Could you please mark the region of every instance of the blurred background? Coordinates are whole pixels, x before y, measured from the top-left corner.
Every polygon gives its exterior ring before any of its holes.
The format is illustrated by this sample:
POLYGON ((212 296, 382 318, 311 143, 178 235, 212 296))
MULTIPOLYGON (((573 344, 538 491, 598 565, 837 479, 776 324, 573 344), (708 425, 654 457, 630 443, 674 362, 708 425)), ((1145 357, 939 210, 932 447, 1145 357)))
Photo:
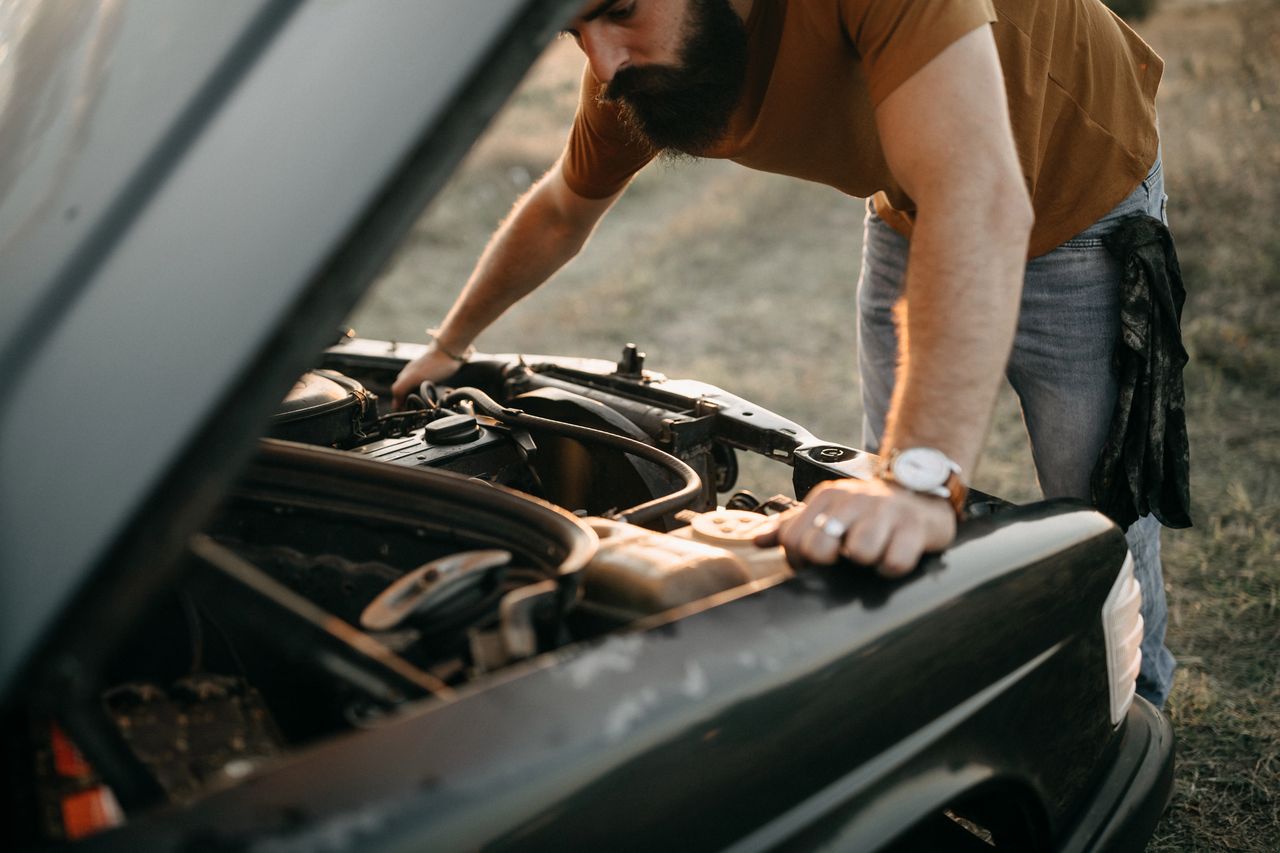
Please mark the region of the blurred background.
MULTIPOLYGON (((1280 850, 1280 209, 1280 0, 1112 0, 1167 62, 1159 99, 1171 227, 1178 245, 1188 291, 1182 334, 1193 361, 1185 374, 1192 445, 1194 529, 1164 532, 1165 562, 1170 609, 1169 645, 1181 662, 1168 710, 1179 742, 1175 798, 1149 850, 1280 850)), ((647 352, 649 369, 717 384, 806 426, 821 437, 859 447, 861 412, 856 364, 855 294, 862 234, 863 203, 832 190, 714 160, 654 164, 641 173, 575 262, 491 328, 476 342, 481 351, 565 354, 615 359, 629 340, 647 352)), ((492 231, 517 198, 559 155, 576 103, 583 59, 571 39, 554 42, 455 177, 423 217, 349 323, 361 336, 416 341, 444 316, 492 231)), ((1016 401, 1006 387, 973 485, 1016 502, 1039 496, 1016 401)), ((789 490, 789 468, 745 460, 739 485, 766 496, 789 490)))

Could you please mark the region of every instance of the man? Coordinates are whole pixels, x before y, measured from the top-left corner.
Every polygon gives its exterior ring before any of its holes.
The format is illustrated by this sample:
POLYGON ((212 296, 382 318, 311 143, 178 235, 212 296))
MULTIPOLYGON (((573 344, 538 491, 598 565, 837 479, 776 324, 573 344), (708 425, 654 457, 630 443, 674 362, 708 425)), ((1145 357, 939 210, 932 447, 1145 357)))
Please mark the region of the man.
MULTIPOLYGON (((1089 497, 1089 475, 1106 433, 1117 390, 1109 363, 1117 329, 1117 272, 1097 237, 1119 217, 1134 211, 1163 212, 1153 98, 1162 67, 1159 57, 1095 0, 594 0, 582 7, 567 29, 587 56, 580 103, 565 152, 501 225, 425 355, 405 367, 392 388, 397 401, 422 381, 447 379, 479 332, 573 257, 636 172, 663 151, 732 159, 747 166, 826 183, 854 196, 870 198, 859 300, 865 444, 885 461, 880 479, 826 483, 759 544, 781 543, 794 562, 830 564, 842 556, 893 577, 911 571, 923 553, 942 550, 954 539, 964 473, 976 464, 1003 371, 1020 395, 1045 496, 1089 497)), ((1169 690, 1173 661, 1163 644, 1165 614, 1156 525, 1148 517, 1130 528, 1130 547, 1137 555, 1147 629, 1139 691, 1159 705, 1169 690)))

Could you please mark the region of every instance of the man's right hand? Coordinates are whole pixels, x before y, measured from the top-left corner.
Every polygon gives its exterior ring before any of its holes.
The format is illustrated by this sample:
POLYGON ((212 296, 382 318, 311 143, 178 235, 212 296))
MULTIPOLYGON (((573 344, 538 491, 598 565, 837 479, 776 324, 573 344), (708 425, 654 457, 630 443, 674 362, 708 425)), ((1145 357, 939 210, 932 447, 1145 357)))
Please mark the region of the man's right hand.
POLYGON ((462 365, 456 359, 439 349, 433 341, 422 356, 406 364, 392 384, 393 410, 401 410, 407 395, 417 391, 423 381, 442 382, 455 374, 462 365))

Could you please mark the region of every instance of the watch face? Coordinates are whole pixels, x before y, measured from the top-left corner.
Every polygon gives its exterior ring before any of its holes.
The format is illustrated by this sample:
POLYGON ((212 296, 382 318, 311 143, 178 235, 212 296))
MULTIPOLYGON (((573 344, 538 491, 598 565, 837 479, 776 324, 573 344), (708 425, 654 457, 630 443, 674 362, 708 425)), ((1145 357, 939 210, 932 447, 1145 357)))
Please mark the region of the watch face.
POLYGON ((918 447, 905 450, 898 454, 891 466, 894 480, 903 486, 914 491, 929 491, 944 486, 952 473, 948 458, 941 452, 932 448, 918 447))

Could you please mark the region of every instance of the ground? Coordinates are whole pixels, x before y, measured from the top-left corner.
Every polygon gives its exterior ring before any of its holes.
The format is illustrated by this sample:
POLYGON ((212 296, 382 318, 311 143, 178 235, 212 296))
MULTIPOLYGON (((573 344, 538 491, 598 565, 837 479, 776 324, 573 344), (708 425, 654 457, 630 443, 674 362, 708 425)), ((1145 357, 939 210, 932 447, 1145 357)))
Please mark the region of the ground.
MULTIPOLYGON (((1272 0, 1162 0, 1156 13, 1136 26, 1168 62, 1159 100, 1170 217, 1189 287, 1183 334, 1193 360, 1185 375, 1192 446, 1194 528, 1164 535, 1170 618, 1169 644, 1181 662, 1168 710, 1177 734, 1178 763, 1175 796, 1149 850, 1280 850, 1280 441, 1280 76, 1280 4, 1272 0)), ((711 381, 806 425, 822 437, 858 446, 860 414, 852 316, 863 218, 860 204, 832 190, 717 162, 657 165, 643 172, 576 262, 480 338, 481 350, 567 353, 614 358, 628 340, 641 344, 654 370, 711 381)), ((492 229, 519 193, 557 156, 576 98, 581 59, 570 41, 554 44, 448 189, 429 210, 350 323, 364 336, 415 340, 447 310, 492 229)), ((973 476, 976 487, 1019 501, 1038 497, 1016 402, 1008 391, 1000 400, 982 463, 973 476)), ((787 489, 787 477, 763 463, 746 467, 741 483, 766 495, 787 489)))

